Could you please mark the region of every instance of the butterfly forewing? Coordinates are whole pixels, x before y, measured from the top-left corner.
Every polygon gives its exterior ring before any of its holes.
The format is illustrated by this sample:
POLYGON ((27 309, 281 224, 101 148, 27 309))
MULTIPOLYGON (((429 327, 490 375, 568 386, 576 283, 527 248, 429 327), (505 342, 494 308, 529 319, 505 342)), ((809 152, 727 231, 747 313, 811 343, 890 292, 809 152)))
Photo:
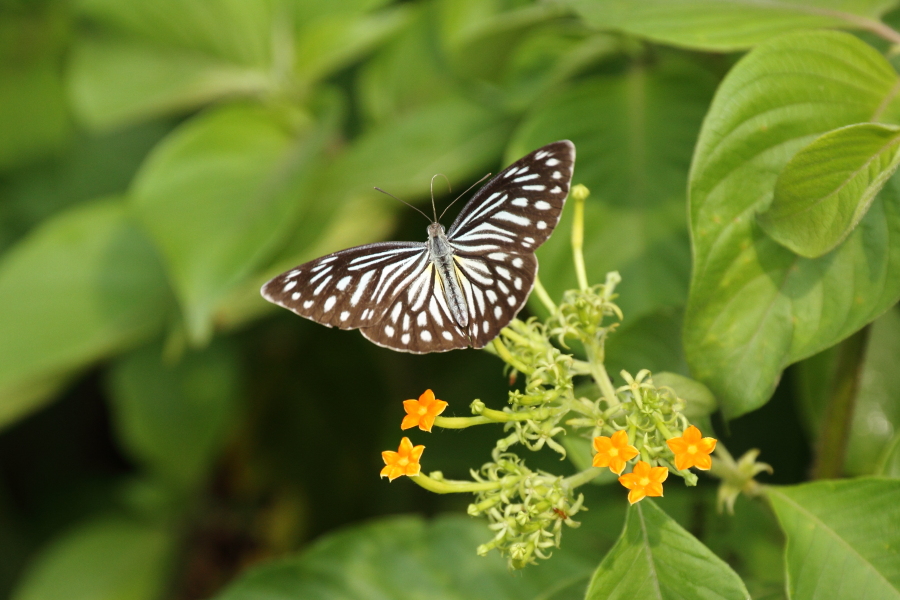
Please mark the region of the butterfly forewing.
MULTIPOLYGON (((268 300, 325 325, 348 329, 359 328, 365 337, 379 345, 401 351, 425 353, 468 347, 483 348, 513 319, 524 304, 534 284, 538 266, 534 251, 548 238, 558 222, 568 193, 575 157, 575 147, 569 140, 551 143, 522 158, 489 181, 462 210, 444 239, 452 250, 453 271, 465 301, 468 323, 462 328, 452 316, 443 283, 427 244, 394 242, 366 245, 339 252, 299 266, 264 284, 261 294, 268 300)), ((438 241, 444 234, 430 233, 438 241)))
POLYGON ((380 322, 373 326, 360 329, 364 336, 378 345, 398 350, 421 354, 470 347, 470 340, 466 333, 452 318, 440 280, 433 265, 429 265, 417 278, 412 281, 402 293, 398 294, 380 322))
POLYGON ((461 252, 472 253, 486 253, 500 250, 529 254, 546 241, 558 222, 568 193, 575 157, 575 147, 570 141, 558 141, 543 147, 527 155, 504 170, 485 185, 462 210, 449 230, 448 236, 453 246, 461 252))
POLYGON ((300 315, 328 326, 350 329, 368 326, 380 321, 396 297, 428 264, 428 255, 424 243, 388 242, 356 247, 338 252, 301 265, 270 280, 261 290, 263 297, 300 315))

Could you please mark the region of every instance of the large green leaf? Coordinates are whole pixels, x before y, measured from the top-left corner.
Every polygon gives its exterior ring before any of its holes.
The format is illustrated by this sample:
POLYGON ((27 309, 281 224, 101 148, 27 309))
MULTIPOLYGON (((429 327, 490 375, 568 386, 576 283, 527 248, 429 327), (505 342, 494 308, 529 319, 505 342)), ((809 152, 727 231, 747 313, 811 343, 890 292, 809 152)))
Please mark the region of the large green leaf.
POLYGON ((873 199, 900 164, 900 127, 868 123, 846 126, 825 134, 798 152, 787 164, 776 182, 773 201, 768 209, 759 215, 759 223, 768 235, 797 254, 809 258, 816 258, 832 250, 849 235, 866 213, 873 199))
POLYGON ((141 218, 165 257, 171 279, 184 312, 189 333, 194 342, 201 343, 209 338, 213 327, 212 318, 220 299, 269 256, 290 231, 302 204, 297 197, 311 174, 325 136, 305 115, 281 114, 260 107, 231 105, 201 115, 185 124, 155 148, 137 176, 133 189, 134 203, 141 218))
POLYGON ((589 586, 585 600, 607 600, 645 598, 707 600, 718 599, 736 599, 749 600, 750 596, 740 578, 715 554, 673 520, 649 499, 629 507, 624 530, 619 540, 599 565, 589 586))
POLYGON ((818 259, 800 258, 765 235, 756 222, 756 213, 770 205, 777 176, 797 151, 823 132, 846 125, 875 119, 897 121, 900 105, 894 97, 898 76, 881 55, 855 37, 834 31, 793 34, 762 44, 740 61, 721 85, 701 131, 693 162, 689 186, 694 265, 684 331, 685 351, 694 376, 712 389, 729 419, 764 405, 770 396, 784 367, 836 343, 884 312, 900 295, 900 182, 893 177, 872 203, 866 217, 838 249, 818 259))
POLYGON ((399 29, 409 20, 410 12, 406 7, 396 7, 373 14, 339 14, 321 18, 310 24, 304 24, 298 35, 294 68, 300 80, 307 83, 315 81, 353 61, 399 29))
POLYGON ((881 25, 877 18, 895 5, 894 0, 765 0, 643 0, 636 2, 629 0, 570 0, 573 6, 589 24, 601 28, 618 29, 656 41, 702 50, 725 51, 745 49, 780 34, 800 29, 821 28, 876 29, 881 25))
POLYGON ((233 416, 239 391, 239 366, 234 347, 218 342, 199 352, 188 352, 175 364, 167 364, 163 357, 163 349, 157 345, 147 346, 122 358, 114 365, 110 375, 111 399, 116 432, 127 452, 164 480, 184 488, 203 482, 203 476, 217 452, 233 416))
MULTIPOLYGON (((620 75, 592 78, 579 83, 534 111, 521 125, 506 154, 510 161, 544 144, 561 138, 574 141, 577 154, 573 182, 587 185, 592 193, 585 206, 585 258, 589 280, 602 283, 608 270, 618 270, 622 276, 619 301, 628 322, 666 306, 681 306, 686 300, 690 261, 684 202, 688 168, 696 134, 713 91, 714 82, 708 73, 684 59, 672 56, 653 68, 635 67, 620 75)), ((571 209, 566 210, 554 236, 539 250, 542 282, 554 298, 576 285, 570 247, 571 209)))
POLYGON ((410 516, 378 520, 328 536, 298 557, 286 558, 250 571, 218 596, 215 600, 291 600, 311 598, 326 600, 349 598, 360 600, 409 600, 427 598, 431 600, 519 600, 544 598, 557 600, 581 598, 593 562, 599 558, 588 551, 590 544, 579 552, 563 547, 551 560, 526 569, 520 574, 511 573, 502 558, 494 552, 483 558, 476 555, 475 549, 489 534, 483 521, 462 517, 442 517, 430 522, 410 516))
POLYGON ((171 534, 163 528, 115 517, 107 517, 83 525, 53 541, 30 566, 12 596, 12 600, 49 600, 53 599, 80 600, 157 600, 166 589, 174 540, 171 534))
POLYGON ((235 64, 218 57, 197 51, 149 43, 137 39, 84 38, 75 45, 71 56, 69 76, 69 90, 74 108, 82 121, 94 129, 105 129, 138 120, 188 110, 223 97, 258 94, 268 91, 272 84, 267 74, 259 68, 235 64))
POLYGON ((0 408, 0 424, 6 424, 36 405, 35 387, 48 386, 53 378, 77 369, 159 332, 171 307, 171 298, 158 257, 149 241, 129 217, 126 206, 119 200, 105 200, 91 203, 61 214, 45 223, 6 254, 0 264, 0 312, 3 316, 3 342, 0 346, 0 387, 4 403, 0 408))
MULTIPOLYGON (((272 69, 273 52, 285 52, 272 39, 276 19, 272 0, 249 2, 241 0, 124 0, 81 0, 78 4, 80 11, 103 25, 89 30, 76 41, 69 69, 69 88, 75 111, 86 124, 96 128, 106 128, 157 115, 186 110, 223 97, 256 95, 274 90, 280 84, 272 69)), ((277 40, 283 44, 292 44, 293 37, 289 35, 277 40)))
POLYGON ((795 486, 767 488, 767 495, 787 536, 785 559, 789 597, 821 600, 851 598, 862 600, 895 600, 900 597, 900 503, 900 481, 895 479, 862 478, 840 481, 823 481, 795 486))

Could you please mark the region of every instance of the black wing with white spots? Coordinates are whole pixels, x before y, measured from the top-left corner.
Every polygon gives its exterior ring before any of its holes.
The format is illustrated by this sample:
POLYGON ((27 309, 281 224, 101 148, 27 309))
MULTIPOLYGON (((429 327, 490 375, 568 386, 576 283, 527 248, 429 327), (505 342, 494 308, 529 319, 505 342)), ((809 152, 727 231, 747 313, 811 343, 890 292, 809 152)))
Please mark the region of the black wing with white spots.
POLYGON ((365 327, 379 322, 394 299, 428 264, 428 254, 424 244, 408 242, 385 242, 356 247, 334 253, 298 266, 272 279, 262 287, 261 294, 267 300, 290 310, 299 315, 325 325, 346 329, 365 327))
POLYGON ((548 239, 558 222, 567 197, 575 160, 575 146, 566 140, 549 144, 527 155, 502 171, 481 188, 459 214, 448 232, 449 241, 460 252, 472 254, 484 254, 497 251, 531 254, 548 239))

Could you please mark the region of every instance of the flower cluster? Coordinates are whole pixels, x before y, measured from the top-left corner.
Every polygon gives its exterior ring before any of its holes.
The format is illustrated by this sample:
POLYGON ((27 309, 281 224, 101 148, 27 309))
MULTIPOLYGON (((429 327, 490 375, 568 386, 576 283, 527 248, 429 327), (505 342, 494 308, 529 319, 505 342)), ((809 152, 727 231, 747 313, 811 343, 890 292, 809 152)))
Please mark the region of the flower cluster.
MULTIPOLYGON (((402 429, 462 428, 497 423, 504 428, 487 463, 471 473, 472 480, 447 481, 440 472, 420 473, 419 461, 423 448, 403 438, 398 452, 385 452, 382 476, 412 475, 417 484, 435 493, 474 493, 475 497, 468 514, 487 516, 494 537, 477 548, 480 555, 495 549, 508 558, 510 566, 518 569, 540 558, 547 558, 561 542, 562 525, 579 526, 572 517, 585 508, 576 488, 596 478, 604 467, 616 474, 631 503, 663 495, 663 484, 671 473, 680 476, 687 485, 695 485, 698 477, 687 469, 713 470, 720 465, 730 490, 753 490, 752 476, 765 467, 713 462, 710 454, 718 447, 715 438, 704 437, 685 415, 687 402, 671 386, 655 385, 649 371, 619 373, 625 385, 614 386, 605 366, 605 343, 624 316, 615 302, 619 273, 608 273, 604 284, 588 286, 581 252, 581 222, 586 189, 576 185, 571 196, 576 202, 572 244, 579 287, 564 294, 562 303, 556 305, 537 279, 534 288, 549 315, 546 319, 513 320, 486 349, 505 361, 511 382, 522 386, 509 392, 506 406, 498 410, 477 399, 470 404, 471 417, 442 417, 447 405, 427 389, 417 400, 405 400, 402 429), (517 446, 533 452, 546 447, 566 457, 562 436, 569 436, 568 445, 577 437, 594 450, 592 465, 569 478, 530 469, 515 451, 517 446), (582 385, 586 378, 594 385, 582 385), (569 346, 578 348, 579 356, 569 346)), ((734 503, 731 495, 723 502, 734 503)))

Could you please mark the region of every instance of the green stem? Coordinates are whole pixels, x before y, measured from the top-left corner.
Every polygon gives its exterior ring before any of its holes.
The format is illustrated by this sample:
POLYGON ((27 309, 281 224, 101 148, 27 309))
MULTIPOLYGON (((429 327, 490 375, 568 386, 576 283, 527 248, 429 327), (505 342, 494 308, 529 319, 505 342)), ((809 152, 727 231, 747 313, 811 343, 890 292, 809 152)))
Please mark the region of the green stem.
POLYGON ((557 307, 548 293, 541 283, 540 278, 535 276, 534 290, 540 300, 551 314, 555 314, 557 311, 557 307))
POLYGON ((616 406, 620 403, 608 374, 603 363, 604 356, 603 349, 600 343, 596 339, 592 338, 583 344, 585 349, 592 377, 600 388, 603 397, 607 404, 611 408, 616 406))
POLYGON ((509 351, 503 343, 499 336, 493 339, 493 345, 495 350, 502 360, 518 371, 527 374, 528 374, 532 371, 528 367, 516 359, 509 351))
POLYGON ((437 416, 435 418, 434 425, 447 429, 463 429, 471 426, 491 423, 495 422, 483 416, 463 417, 445 417, 437 416))
POLYGON ((418 474, 420 475, 409 477, 420 486, 429 491, 440 494, 455 493, 470 493, 498 489, 502 487, 502 483, 498 481, 479 482, 463 481, 441 480, 433 479, 422 473, 418 474))
POLYGON ((568 477, 563 480, 563 485, 571 489, 573 489, 590 482, 603 473, 604 468, 591 467, 585 470, 568 477))
POLYGON ((837 360, 831 386, 831 392, 825 412, 817 446, 816 458, 812 471, 812 479, 830 479, 838 477, 842 474, 855 404, 859 388, 864 363, 866 347, 870 328, 868 325, 839 344, 837 360))
POLYGON ((574 215, 571 238, 571 245, 573 253, 573 259, 579 287, 583 292, 589 288, 586 272, 583 254, 584 228, 584 204, 589 192, 584 185, 573 188, 572 197, 574 201, 574 215))

